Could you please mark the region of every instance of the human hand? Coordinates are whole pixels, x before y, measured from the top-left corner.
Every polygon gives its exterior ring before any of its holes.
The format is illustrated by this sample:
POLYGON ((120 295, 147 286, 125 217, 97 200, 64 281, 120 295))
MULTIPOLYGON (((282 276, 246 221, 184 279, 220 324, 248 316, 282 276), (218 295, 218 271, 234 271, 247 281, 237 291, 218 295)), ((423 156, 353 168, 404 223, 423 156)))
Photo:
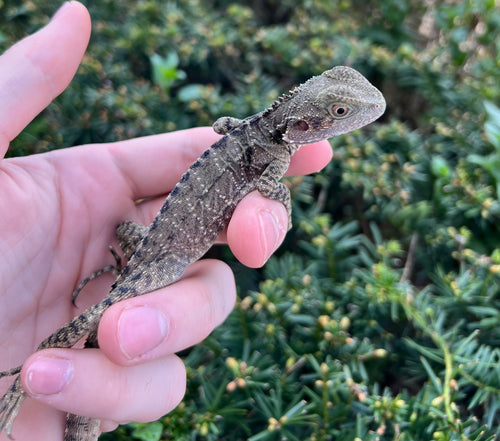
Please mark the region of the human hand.
MULTIPOLYGON (((3 159, 0 163, 0 260, 0 370, 11 368, 26 360, 22 374, 23 386, 33 399, 26 400, 14 425, 13 434, 17 440, 62 440, 66 411, 101 418, 104 432, 128 421, 151 421, 172 410, 183 396, 185 385, 184 365, 173 353, 201 341, 225 318, 234 305, 235 291, 233 277, 228 267, 220 261, 204 260, 189 266, 182 280, 161 290, 114 305, 104 314, 99 327, 99 349, 48 349, 30 356, 40 341, 91 304, 96 303, 108 290, 112 278, 104 276, 91 282, 78 299, 79 309, 72 306, 70 294, 79 281, 95 270, 112 262, 106 245, 116 243, 114 228, 120 221, 129 220, 149 224, 162 204, 165 196, 195 158, 218 138, 208 127, 108 144, 76 147, 23 158, 3 159), (148 201, 135 204, 139 198, 148 201)), ((90 21, 86 8, 76 2, 68 2, 45 28, 14 46, 0 57, 0 153, 3 157, 10 141, 56 96, 63 91, 76 71, 89 39, 90 21)), ((249 266, 261 266, 283 240, 288 222, 283 205, 252 192, 240 203, 225 234, 219 240, 226 241, 240 261, 249 266)), ((289 173, 298 174, 316 171, 326 164, 332 155, 328 142, 305 147, 295 154, 289 173)), ((1 379, 0 392, 4 392, 12 379, 1 379)))

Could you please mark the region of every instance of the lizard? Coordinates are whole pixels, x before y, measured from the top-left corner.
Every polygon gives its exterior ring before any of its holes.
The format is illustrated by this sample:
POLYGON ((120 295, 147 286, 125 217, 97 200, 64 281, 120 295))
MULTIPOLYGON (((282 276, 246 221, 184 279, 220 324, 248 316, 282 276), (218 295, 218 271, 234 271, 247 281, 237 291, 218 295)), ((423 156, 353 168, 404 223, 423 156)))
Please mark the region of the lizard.
MULTIPOLYGON (((211 146, 193 163, 170 193, 150 226, 127 221, 117 225, 116 232, 118 242, 128 264, 122 266, 116 254, 117 265, 114 271, 116 279, 105 298, 99 303, 89 308, 41 342, 37 349, 71 347, 86 336, 85 347, 98 347, 97 330, 101 316, 112 304, 170 285, 181 278, 186 267, 202 257, 227 225, 239 201, 251 191, 257 190, 265 197, 282 202, 286 206, 289 230, 291 226, 291 206, 289 189, 279 180, 284 176, 294 152, 303 145, 316 142, 360 128, 374 121, 384 113, 386 105, 383 94, 359 72, 347 66, 336 66, 310 79, 279 98, 268 108, 244 119, 221 117, 213 125, 214 131, 223 136, 211 146)), ((11 436, 14 421, 26 396, 19 377, 22 365, 1 373, 0 377, 18 375, 0 402, 0 429, 11 436)), ((64 441, 96 441, 99 435, 100 420, 68 413, 64 441)), ((90 276, 77 287, 76 295, 86 282, 95 276, 90 276)), ((94 275, 111 269, 107 267, 94 275)))

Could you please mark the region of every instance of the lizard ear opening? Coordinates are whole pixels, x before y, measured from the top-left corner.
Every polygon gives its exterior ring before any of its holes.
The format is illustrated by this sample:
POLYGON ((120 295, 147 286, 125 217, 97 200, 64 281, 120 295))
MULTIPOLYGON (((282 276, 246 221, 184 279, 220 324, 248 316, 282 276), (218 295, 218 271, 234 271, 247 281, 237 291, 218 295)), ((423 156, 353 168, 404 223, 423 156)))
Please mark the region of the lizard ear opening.
POLYGON ((309 124, 305 120, 299 119, 301 120, 295 120, 291 121, 287 124, 287 128, 282 138, 287 142, 295 144, 299 144, 304 142, 307 138, 307 133, 310 128, 309 124))

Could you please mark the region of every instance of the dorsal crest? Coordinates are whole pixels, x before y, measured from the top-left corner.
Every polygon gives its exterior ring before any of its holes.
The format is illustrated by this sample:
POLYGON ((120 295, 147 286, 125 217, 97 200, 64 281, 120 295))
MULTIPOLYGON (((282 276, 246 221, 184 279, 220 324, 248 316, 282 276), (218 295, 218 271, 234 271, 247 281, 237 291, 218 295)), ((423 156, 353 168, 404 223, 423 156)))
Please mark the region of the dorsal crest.
POLYGON ((273 104, 263 111, 262 116, 264 116, 273 111, 278 107, 285 102, 290 100, 291 99, 296 95, 299 93, 303 86, 303 84, 300 84, 295 87, 288 92, 283 94, 276 99, 273 103, 271 103, 273 104))

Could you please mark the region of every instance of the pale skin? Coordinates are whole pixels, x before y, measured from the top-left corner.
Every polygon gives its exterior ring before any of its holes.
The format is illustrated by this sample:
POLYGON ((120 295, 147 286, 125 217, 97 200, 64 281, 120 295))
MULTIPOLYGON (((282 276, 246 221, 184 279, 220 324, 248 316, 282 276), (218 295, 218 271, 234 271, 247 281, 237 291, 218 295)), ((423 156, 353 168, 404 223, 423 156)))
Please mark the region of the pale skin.
MULTIPOLYGON (((114 262, 106 247, 116 243, 114 228, 122 220, 133 220, 149 225, 167 195, 190 164, 219 137, 210 128, 199 128, 108 144, 76 147, 23 158, 3 159, 0 166, 0 372, 25 362, 22 373, 23 387, 33 399, 27 399, 15 423, 13 434, 17 440, 61 440, 63 436, 66 412, 100 417, 102 431, 113 430, 117 424, 132 421, 152 421, 172 410, 183 397, 185 388, 185 368, 175 352, 200 342, 225 319, 235 303, 234 276, 224 263, 214 260, 200 261, 188 268, 182 280, 163 289, 114 305, 104 314, 99 327, 99 350, 49 349, 31 355, 37 344, 53 331, 102 297, 108 290, 113 277, 105 275, 88 285, 78 299, 78 309, 72 305, 70 294, 79 281, 96 269, 114 262), (150 201, 135 205, 134 200, 152 197, 150 201)), ((0 57, 0 155, 4 156, 12 139, 69 84, 85 51, 90 35, 90 20, 87 10, 79 2, 68 2, 45 28, 15 45, 0 57)), ((286 211, 280 203, 266 199, 254 191, 241 202, 220 242, 227 243, 240 261, 250 267, 261 267, 283 240, 287 223, 286 211)), ((302 147, 293 157, 288 174, 294 175, 315 172, 325 166, 331 157, 331 149, 327 141, 302 147)), ((4 393, 12 379, 0 379, 0 394, 4 393)), ((8 439, 2 431, 0 441, 8 439)))

